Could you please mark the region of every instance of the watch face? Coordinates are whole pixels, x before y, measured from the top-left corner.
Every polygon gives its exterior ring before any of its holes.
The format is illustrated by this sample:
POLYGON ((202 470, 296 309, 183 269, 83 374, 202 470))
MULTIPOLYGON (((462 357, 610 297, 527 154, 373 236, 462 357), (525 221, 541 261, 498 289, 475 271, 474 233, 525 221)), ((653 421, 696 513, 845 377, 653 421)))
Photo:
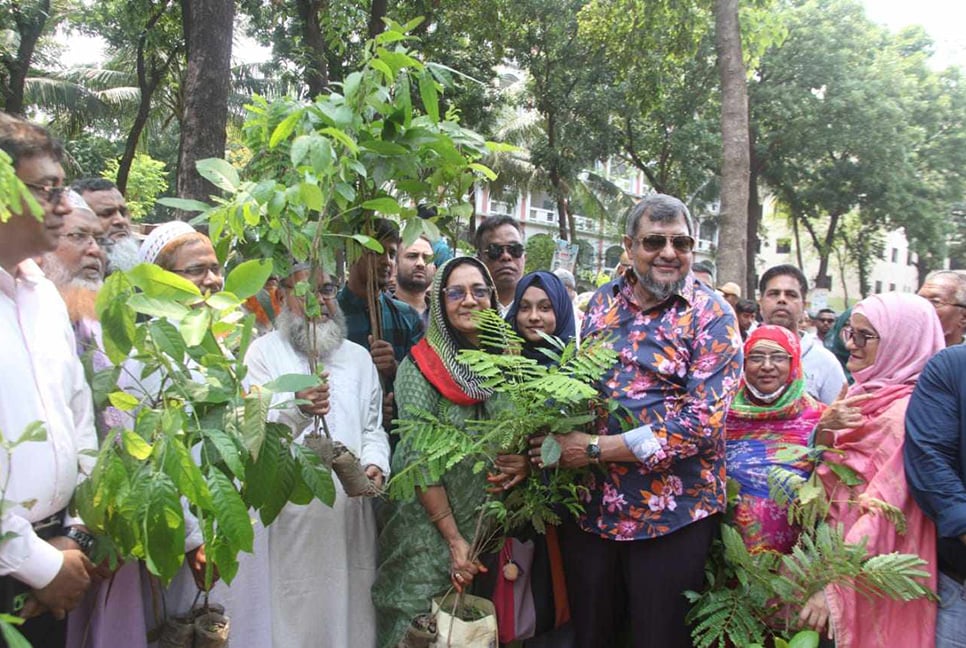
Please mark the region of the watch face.
POLYGON ((587 453, 590 458, 594 459, 598 459, 600 456, 600 449, 599 445, 595 444, 589 444, 587 447, 587 453))

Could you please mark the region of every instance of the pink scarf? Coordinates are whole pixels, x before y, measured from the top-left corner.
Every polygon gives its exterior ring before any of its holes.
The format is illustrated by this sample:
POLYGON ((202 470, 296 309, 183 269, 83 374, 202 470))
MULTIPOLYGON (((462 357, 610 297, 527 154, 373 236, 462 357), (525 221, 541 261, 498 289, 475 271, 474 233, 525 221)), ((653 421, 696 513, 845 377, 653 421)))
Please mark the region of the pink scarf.
MULTIPOLYGON (((831 459, 852 467, 865 481, 850 492, 826 466, 820 464, 818 473, 833 500, 828 517, 829 524, 844 524, 847 542, 858 543, 866 539, 869 556, 896 552, 917 554, 927 561, 930 575, 925 584, 936 590, 935 527, 914 502, 908 491, 903 465, 904 414, 915 382, 929 358, 945 346, 936 311, 926 300, 914 295, 889 293, 864 299, 854 310, 866 316, 880 337, 875 361, 872 366, 854 373, 856 380, 848 394, 874 394, 861 405, 864 423, 856 428, 837 432, 831 445, 845 454, 831 459), (864 496, 882 500, 901 509, 906 519, 907 532, 900 536, 892 524, 874 509, 842 500, 862 500, 864 496)), ((868 599, 846 587, 832 586, 825 588, 838 648, 874 648, 892 646, 930 646, 934 643, 936 604, 925 599, 905 602, 884 598, 868 599)))

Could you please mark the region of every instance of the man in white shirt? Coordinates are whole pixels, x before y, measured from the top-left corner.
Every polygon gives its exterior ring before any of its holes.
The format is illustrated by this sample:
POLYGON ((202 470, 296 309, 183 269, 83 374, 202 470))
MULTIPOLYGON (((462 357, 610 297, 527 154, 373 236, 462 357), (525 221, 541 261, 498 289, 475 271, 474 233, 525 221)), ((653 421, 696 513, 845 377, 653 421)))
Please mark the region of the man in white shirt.
POLYGON ((33 646, 62 646, 65 614, 79 602, 90 583, 91 564, 83 550, 90 551, 92 539, 77 519, 64 514, 77 483, 91 469, 93 458, 80 453, 96 449, 92 398, 75 351, 74 336, 63 300, 31 259, 57 248, 65 216, 70 210, 65 194, 61 145, 43 128, 0 113, 0 148, 11 157, 17 177, 27 186, 44 212, 36 218, 27 203, 9 206, 13 215, 0 226, 0 347, 3 351, 3 368, 0 372, 0 431, 7 442, 16 443, 30 423, 41 421, 46 440, 22 442, 9 452, 0 451, 0 472, 6 485, 2 498, 12 503, 4 510, 0 526, 7 536, 0 545, 0 583, 3 611, 32 617, 21 629, 33 646))
MULTIPOLYGON (((376 571, 376 521, 372 499, 347 497, 336 479, 336 500, 331 508, 316 500, 305 506, 287 504, 267 531, 267 559, 260 559, 258 550, 241 564, 239 575, 247 585, 238 592, 233 583, 230 601, 248 610, 254 607, 243 596, 267 601, 261 615, 271 615, 267 621, 245 620, 263 628, 270 625, 273 646, 316 646, 375 646, 375 611, 369 595, 376 571), (246 569, 267 574, 256 587, 246 569)), ((326 385, 291 394, 277 395, 268 419, 289 425, 296 441, 302 443, 305 434, 314 430, 314 415, 323 415, 333 438, 348 447, 359 459, 369 477, 380 487, 389 471, 389 440, 382 426, 382 393, 376 368, 367 350, 345 338, 346 326, 336 298, 337 288, 327 273, 320 272, 312 283, 321 306, 322 315, 313 321, 305 316, 302 300, 295 295, 295 285, 309 279, 309 269, 297 267, 293 275, 280 282, 279 294, 283 307, 276 320, 276 329, 254 341, 246 354, 247 379, 252 385, 264 384, 285 374, 311 374, 309 358, 313 353, 326 374, 326 385)))
POLYGON ((804 275, 795 265, 783 264, 767 269, 759 281, 760 298, 759 303, 764 323, 781 326, 801 336, 802 366, 806 381, 806 391, 819 401, 829 404, 835 400, 847 383, 843 368, 834 355, 812 334, 799 332, 798 324, 804 314, 808 283, 804 275))

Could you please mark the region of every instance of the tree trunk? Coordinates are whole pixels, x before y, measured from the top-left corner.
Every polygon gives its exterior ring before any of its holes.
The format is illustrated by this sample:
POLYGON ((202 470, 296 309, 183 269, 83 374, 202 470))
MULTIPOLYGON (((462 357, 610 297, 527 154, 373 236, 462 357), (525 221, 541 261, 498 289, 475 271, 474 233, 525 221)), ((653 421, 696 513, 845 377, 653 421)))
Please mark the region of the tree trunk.
POLYGON ((825 240, 823 244, 818 246, 819 258, 819 266, 818 273, 815 280, 815 288, 820 288, 831 289, 831 282, 828 274, 829 256, 834 242, 834 238, 840 217, 840 214, 831 214, 825 240))
POLYGON ((368 28, 369 39, 373 39, 385 30, 385 24, 382 19, 386 16, 388 0, 372 0, 368 28))
POLYGON ((36 45, 43 31, 50 12, 50 0, 40 0, 34 3, 28 2, 14 9, 16 26, 19 42, 16 58, 5 65, 7 69, 7 82, 1 86, 4 104, 4 111, 10 114, 24 115, 24 94, 25 82, 36 45))
POLYGON ((313 99, 327 90, 329 83, 329 67, 326 52, 326 46, 320 23, 320 14, 327 5, 327 0, 297 0, 296 5, 302 24, 302 34, 306 49, 305 76, 304 80, 308 89, 308 98, 313 99))
MULTIPOLYGON (((212 157, 221 158, 225 153, 229 87, 231 75, 231 57, 235 0, 182 0, 182 13, 187 55, 184 116, 181 124, 177 178, 177 196, 205 201, 218 190, 197 172, 195 165, 198 160, 212 157)), ((176 217, 181 218, 186 215, 179 212, 176 217)))
POLYGON ((733 281, 743 286, 747 283, 746 251, 748 246, 748 222, 750 163, 748 111, 748 104, 745 67, 743 62, 738 17, 738 0, 715 0, 714 6, 716 33, 715 42, 722 93, 721 128, 723 144, 719 239, 728 243, 719 246, 716 257, 719 282, 733 281))
POLYGON ((746 270, 747 274, 746 293, 752 299, 756 294, 758 279, 756 262, 757 256, 760 251, 759 228, 763 212, 763 208, 761 204, 758 186, 758 165, 754 153, 754 147, 749 136, 750 144, 750 158, 753 162, 750 166, 749 183, 749 196, 746 229, 747 234, 746 257, 746 270))
POLYGON ((153 87, 149 92, 141 91, 141 97, 136 115, 125 144, 125 149, 119 163, 116 181, 117 188, 122 194, 126 194, 126 187, 134 157, 135 157, 140 136, 149 118, 151 96, 153 87))

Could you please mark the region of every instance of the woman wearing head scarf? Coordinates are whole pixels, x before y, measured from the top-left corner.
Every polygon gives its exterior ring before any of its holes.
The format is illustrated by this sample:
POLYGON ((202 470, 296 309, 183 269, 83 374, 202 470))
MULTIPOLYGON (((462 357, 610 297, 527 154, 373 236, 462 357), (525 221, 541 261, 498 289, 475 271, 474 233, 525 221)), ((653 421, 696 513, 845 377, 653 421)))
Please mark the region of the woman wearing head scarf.
POLYGON ((804 376, 801 367, 799 338, 782 326, 762 325, 752 332, 744 346, 745 370, 740 387, 733 401, 726 420, 726 462, 728 475, 740 484, 739 501, 734 510, 734 523, 750 551, 772 550, 788 554, 797 540, 800 531, 789 524, 786 511, 769 497, 768 477, 772 467, 779 466, 793 471, 804 477, 808 476, 808 462, 784 463, 774 459, 776 452, 789 445, 807 446, 809 437, 825 406, 806 393, 804 376))
MULTIPOLYGON (((474 576, 485 568, 469 555, 478 512, 486 494, 487 480, 483 474, 474 474, 469 459, 448 470, 439 483, 420 490, 416 499, 388 503, 384 512, 385 522, 379 541, 380 566, 372 593, 378 620, 378 645, 387 648, 398 645, 414 618, 429 611, 432 597, 444 594, 450 586, 460 591, 471 586, 474 576)), ((459 360, 459 350, 480 348, 477 312, 496 307, 495 286, 485 266, 475 258, 459 257, 446 262, 436 274, 430 292, 428 332, 400 365, 395 379, 395 395, 401 419, 420 409, 459 426, 466 420, 490 417, 492 390, 485 386, 485 379, 459 360)), ((511 487, 526 475, 526 460, 521 456, 518 461, 506 456, 496 461, 502 471, 498 486, 511 487)), ((399 474, 413 457, 404 439, 398 446, 392 462, 393 472, 399 474)))
POLYGON ((548 272, 538 271, 523 276, 517 285, 513 303, 506 316, 513 330, 524 339, 522 354, 535 360, 542 365, 548 365, 553 361, 543 350, 553 351, 555 347, 539 334, 541 333, 554 337, 567 344, 575 335, 575 326, 574 313, 566 288, 558 277, 548 272))
MULTIPOLYGON (((847 543, 865 543, 870 556, 895 552, 917 554, 927 562, 928 578, 924 584, 934 591, 936 586, 935 529, 912 499, 906 482, 903 462, 904 414, 915 383, 928 360, 944 346, 943 332, 931 303, 913 294, 887 293, 870 297, 857 304, 842 335, 850 354, 847 366, 855 380, 846 397, 833 404, 821 418, 816 435, 816 444, 829 446, 839 453, 829 460, 847 465, 861 477, 864 483, 850 489, 825 464, 816 469, 832 501, 827 520, 832 525, 843 525, 847 543), (907 529, 903 534, 873 506, 862 505, 873 498, 899 508, 904 516, 907 529)), ((932 646, 935 632, 936 604, 929 600, 898 601, 888 598, 866 598, 853 590, 833 585, 811 597, 799 617, 812 628, 823 629, 828 623, 830 635, 834 635, 837 648, 874 648, 890 646, 932 646)))

